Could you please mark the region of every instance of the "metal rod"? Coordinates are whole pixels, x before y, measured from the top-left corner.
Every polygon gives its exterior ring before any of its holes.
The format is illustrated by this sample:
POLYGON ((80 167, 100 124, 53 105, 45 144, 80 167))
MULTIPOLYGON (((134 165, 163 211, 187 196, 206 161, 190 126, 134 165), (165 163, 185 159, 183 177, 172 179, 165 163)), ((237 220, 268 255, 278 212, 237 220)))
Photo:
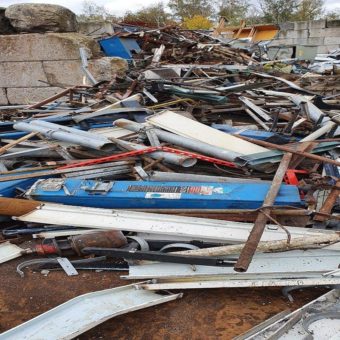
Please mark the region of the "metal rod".
POLYGON ((326 163, 333 164, 337 166, 340 166, 340 162, 336 161, 332 159, 305 152, 300 151, 292 149, 290 146, 278 145, 269 142, 258 140, 253 139, 246 137, 238 135, 237 136, 237 137, 245 140, 258 145, 278 150, 295 154, 311 159, 326 163))
POLYGON ((63 166, 59 168, 60 170, 68 168, 72 168, 82 166, 97 164, 104 163, 110 161, 116 160, 133 156, 143 155, 151 153, 157 151, 164 151, 173 153, 181 155, 185 155, 191 158, 193 158, 229 167, 236 168, 236 165, 233 163, 218 159, 201 155, 194 153, 189 152, 168 147, 160 146, 162 147, 149 147, 145 149, 132 151, 127 152, 105 157, 88 161, 78 162, 80 163, 75 163, 63 166))
POLYGON ((197 265, 212 266, 229 267, 236 262, 234 261, 221 259, 202 256, 181 255, 177 255, 172 253, 164 253, 157 251, 147 251, 131 250, 115 248, 86 247, 82 249, 82 253, 87 254, 92 254, 116 258, 120 258, 138 260, 143 260, 175 263, 197 265))

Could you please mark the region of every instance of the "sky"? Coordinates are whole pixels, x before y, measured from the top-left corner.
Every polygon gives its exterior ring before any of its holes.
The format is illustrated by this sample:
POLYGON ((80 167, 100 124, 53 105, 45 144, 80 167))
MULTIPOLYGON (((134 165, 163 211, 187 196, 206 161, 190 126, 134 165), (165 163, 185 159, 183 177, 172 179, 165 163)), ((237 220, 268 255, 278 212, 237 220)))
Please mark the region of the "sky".
MULTIPOLYGON (((128 10, 132 11, 137 10, 143 7, 154 4, 156 2, 168 2, 164 0, 105 0, 95 0, 94 2, 99 5, 104 6, 109 11, 113 14, 119 16, 123 14, 128 10)), ((0 7, 6 7, 12 4, 21 3, 25 2, 28 3, 45 3, 56 4, 64 6, 70 9, 76 13, 76 14, 80 14, 82 10, 82 4, 83 0, 0 0, 0 7)), ((336 9, 340 9, 340 0, 325 0, 325 9, 328 11, 336 9)))

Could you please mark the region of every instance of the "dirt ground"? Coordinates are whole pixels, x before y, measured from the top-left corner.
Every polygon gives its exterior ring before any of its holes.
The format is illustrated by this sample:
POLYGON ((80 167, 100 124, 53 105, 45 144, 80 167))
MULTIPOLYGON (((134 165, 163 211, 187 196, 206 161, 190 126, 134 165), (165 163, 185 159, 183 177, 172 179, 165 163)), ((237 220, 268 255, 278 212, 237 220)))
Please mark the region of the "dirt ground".
MULTIPOLYGON (((98 339, 201 339, 230 339, 240 334, 275 314, 288 308, 293 310, 324 293, 326 290, 310 288, 293 292, 295 300, 292 304, 283 296, 280 289, 257 288, 253 289, 244 288, 240 289, 223 289, 191 290, 185 291, 182 299, 117 317, 102 324, 78 337, 79 340, 98 339)), ((118 277, 124 272, 100 272, 80 271, 78 276, 68 277, 62 272, 50 272, 47 277, 38 272, 32 272, 29 268, 25 270, 26 275, 22 279, 15 271, 16 265, 24 260, 20 258, 1 265, 0 270, 1 283, 0 288, 0 332, 5 331, 46 311, 72 298, 85 293, 124 285, 130 283, 118 277)))

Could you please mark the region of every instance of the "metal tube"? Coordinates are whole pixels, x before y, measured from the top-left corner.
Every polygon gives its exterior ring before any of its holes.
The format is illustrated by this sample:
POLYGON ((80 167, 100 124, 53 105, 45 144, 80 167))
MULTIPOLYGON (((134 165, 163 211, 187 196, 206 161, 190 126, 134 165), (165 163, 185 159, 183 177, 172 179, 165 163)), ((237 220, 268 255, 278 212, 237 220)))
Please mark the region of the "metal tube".
POLYGON ((85 131, 82 130, 69 127, 60 125, 55 123, 53 123, 43 120, 33 120, 29 122, 32 125, 45 127, 56 131, 59 130, 69 132, 77 135, 86 137, 90 136, 95 139, 101 140, 108 141, 107 138, 101 135, 85 131))
MULTIPOLYGON (((179 165, 185 167, 190 167, 194 166, 197 162, 197 159, 192 158, 171 153, 167 152, 160 151, 156 151, 149 154, 150 157, 154 159, 159 159, 163 158, 165 162, 172 164, 179 165)), ((142 145, 128 142, 119 140, 116 140, 116 144, 119 145, 128 150, 142 150, 147 148, 147 146, 142 145)))
POLYGON ((81 134, 77 133, 79 130, 69 128, 65 129, 63 127, 56 124, 52 124, 58 126, 54 129, 51 127, 43 126, 43 124, 35 124, 23 122, 20 122, 13 125, 16 130, 31 132, 38 132, 51 139, 54 139, 70 143, 86 147, 91 149, 102 150, 110 150, 114 149, 114 144, 107 139, 100 139, 95 135, 91 133, 81 134))
MULTIPOLYGON (((231 151, 227 151, 223 149, 195 140, 168 132, 160 129, 154 128, 153 129, 159 139, 172 144, 198 152, 214 157, 224 160, 233 161, 237 157, 241 155, 231 151)), ((115 125, 122 128, 135 132, 141 132, 145 127, 144 125, 125 119, 119 119, 115 121, 115 125)))
POLYGON ((307 136, 301 140, 299 141, 302 142, 313 141, 330 131, 333 127, 337 125, 337 124, 331 121, 328 121, 327 123, 317 130, 307 136))

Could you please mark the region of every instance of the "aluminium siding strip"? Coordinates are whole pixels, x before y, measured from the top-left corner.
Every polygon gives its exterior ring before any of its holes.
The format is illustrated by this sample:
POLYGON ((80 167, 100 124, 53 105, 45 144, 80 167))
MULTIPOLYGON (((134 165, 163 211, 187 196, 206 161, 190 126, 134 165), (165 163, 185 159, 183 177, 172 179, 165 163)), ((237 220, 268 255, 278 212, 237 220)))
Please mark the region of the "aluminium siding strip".
POLYGON ((0 340, 22 340, 26 339, 43 340, 47 339, 51 340, 72 339, 88 330, 109 319, 123 314, 180 298, 182 294, 172 294, 162 295, 152 292, 138 289, 138 285, 134 284, 111 289, 104 290, 81 295, 62 304, 0 335, 0 340))

